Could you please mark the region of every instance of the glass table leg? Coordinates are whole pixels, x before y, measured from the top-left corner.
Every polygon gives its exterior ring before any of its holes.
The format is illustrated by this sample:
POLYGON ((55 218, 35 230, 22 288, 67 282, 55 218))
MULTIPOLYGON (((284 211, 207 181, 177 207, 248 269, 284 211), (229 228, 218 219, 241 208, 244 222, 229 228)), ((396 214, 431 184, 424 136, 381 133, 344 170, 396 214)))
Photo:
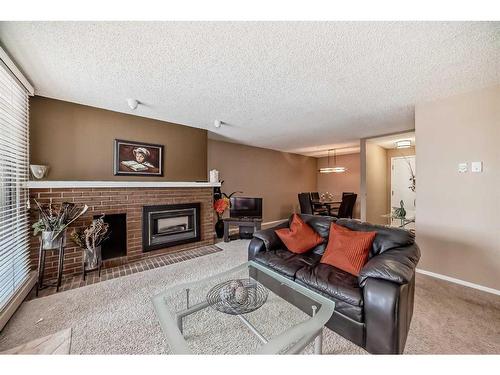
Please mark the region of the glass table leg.
MULTIPOLYGON (((321 327, 321 329, 316 337, 314 341, 314 354, 320 355, 321 353, 322 355, 323 335, 323 330, 321 327)), ((312 308, 312 316, 314 317, 316 315, 317 307, 318 306, 313 305, 312 308)))

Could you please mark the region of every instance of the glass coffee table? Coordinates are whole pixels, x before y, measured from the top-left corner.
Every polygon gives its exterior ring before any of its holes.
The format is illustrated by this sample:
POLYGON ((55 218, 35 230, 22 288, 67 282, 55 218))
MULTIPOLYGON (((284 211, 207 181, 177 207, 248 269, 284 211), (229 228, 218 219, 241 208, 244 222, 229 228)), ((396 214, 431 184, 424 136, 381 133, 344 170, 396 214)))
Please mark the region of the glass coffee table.
POLYGON ((155 311, 172 353, 179 354, 297 354, 305 350, 317 354, 322 352, 322 329, 334 312, 335 302, 302 286, 252 260, 237 267, 216 275, 170 288, 152 298, 155 311))

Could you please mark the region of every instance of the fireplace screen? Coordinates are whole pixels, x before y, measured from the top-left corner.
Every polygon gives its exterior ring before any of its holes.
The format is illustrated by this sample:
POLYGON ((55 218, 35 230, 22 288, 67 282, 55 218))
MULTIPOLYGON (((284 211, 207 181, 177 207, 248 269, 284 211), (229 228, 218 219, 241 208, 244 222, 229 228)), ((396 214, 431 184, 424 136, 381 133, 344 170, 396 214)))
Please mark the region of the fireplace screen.
POLYGON ((193 203, 191 204, 184 204, 149 206, 143 206, 143 250, 148 251, 200 240, 200 203, 193 203))
POLYGON ((193 229, 191 224, 190 226, 190 217, 186 215, 186 216, 177 217, 169 218, 161 218, 156 220, 157 227, 156 230, 158 234, 167 234, 178 233, 188 231, 193 229))

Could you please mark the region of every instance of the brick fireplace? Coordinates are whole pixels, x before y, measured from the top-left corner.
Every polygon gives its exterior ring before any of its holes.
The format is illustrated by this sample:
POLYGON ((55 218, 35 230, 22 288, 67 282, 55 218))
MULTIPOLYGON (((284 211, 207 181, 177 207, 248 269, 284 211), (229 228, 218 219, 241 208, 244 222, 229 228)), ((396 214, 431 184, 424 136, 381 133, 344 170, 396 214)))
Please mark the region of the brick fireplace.
MULTIPOLYGON (((89 225, 94 217, 101 215, 116 215, 121 214, 125 216, 126 236, 126 249, 120 253, 127 255, 113 257, 109 260, 103 253, 104 263, 104 268, 130 263, 141 259, 190 249, 214 243, 213 222, 213 183, 119 183, 111 182, 107 184, 100 182, 93 184, 89 182, 65 182, 35 181, 29 183, 30 193, 30 199, 36 199, 43 204, 59 204, 66 201, 81 205, 88 205, 90 209, 67 230, 67 244, 65 248, 64 269, 63 276, 72 276, 82 272, 82 250, 70 240, 69 235, 74 228, 83 227, 89 225), (144 207, 151 207, 175 205, 171 207, 185 207, 182 205, 199 203, 199 230, 198 237, 190 242, 186 242, 167 247, 157 246, 153 249, 144 249, 143 242, 143 213, 144 207)), ((57 269, 57 255, 49 251, 46 258, 45 274, 47 278, 55 277, 57 269)), ((38 237, 31 236, 30 247, 30 259, 32 268, 37 269, 39 245, 38 237)), ((38 218, 38 212, 33 208, 30 213, 30 223, 35 222, 38 218)), ((31 208, 36 207, 32 201, 31 208)))

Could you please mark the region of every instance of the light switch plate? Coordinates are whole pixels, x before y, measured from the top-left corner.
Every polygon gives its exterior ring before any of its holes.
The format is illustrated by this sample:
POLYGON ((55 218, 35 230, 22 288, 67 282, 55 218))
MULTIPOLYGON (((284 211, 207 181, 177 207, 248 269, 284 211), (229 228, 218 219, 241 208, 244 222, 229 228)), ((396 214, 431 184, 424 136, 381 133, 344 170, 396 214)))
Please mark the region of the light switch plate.
POLYGON ((483 166, 481 161, 477 162, 472 162, 471 165, 471 172, 478 173, 482 172, 483 170, 483 166))
POLYGON ((462 163, 459 163, 458 166, 458 172, 461 173, 466 173, 468 169, 468 166, 466 162, 462 163))

